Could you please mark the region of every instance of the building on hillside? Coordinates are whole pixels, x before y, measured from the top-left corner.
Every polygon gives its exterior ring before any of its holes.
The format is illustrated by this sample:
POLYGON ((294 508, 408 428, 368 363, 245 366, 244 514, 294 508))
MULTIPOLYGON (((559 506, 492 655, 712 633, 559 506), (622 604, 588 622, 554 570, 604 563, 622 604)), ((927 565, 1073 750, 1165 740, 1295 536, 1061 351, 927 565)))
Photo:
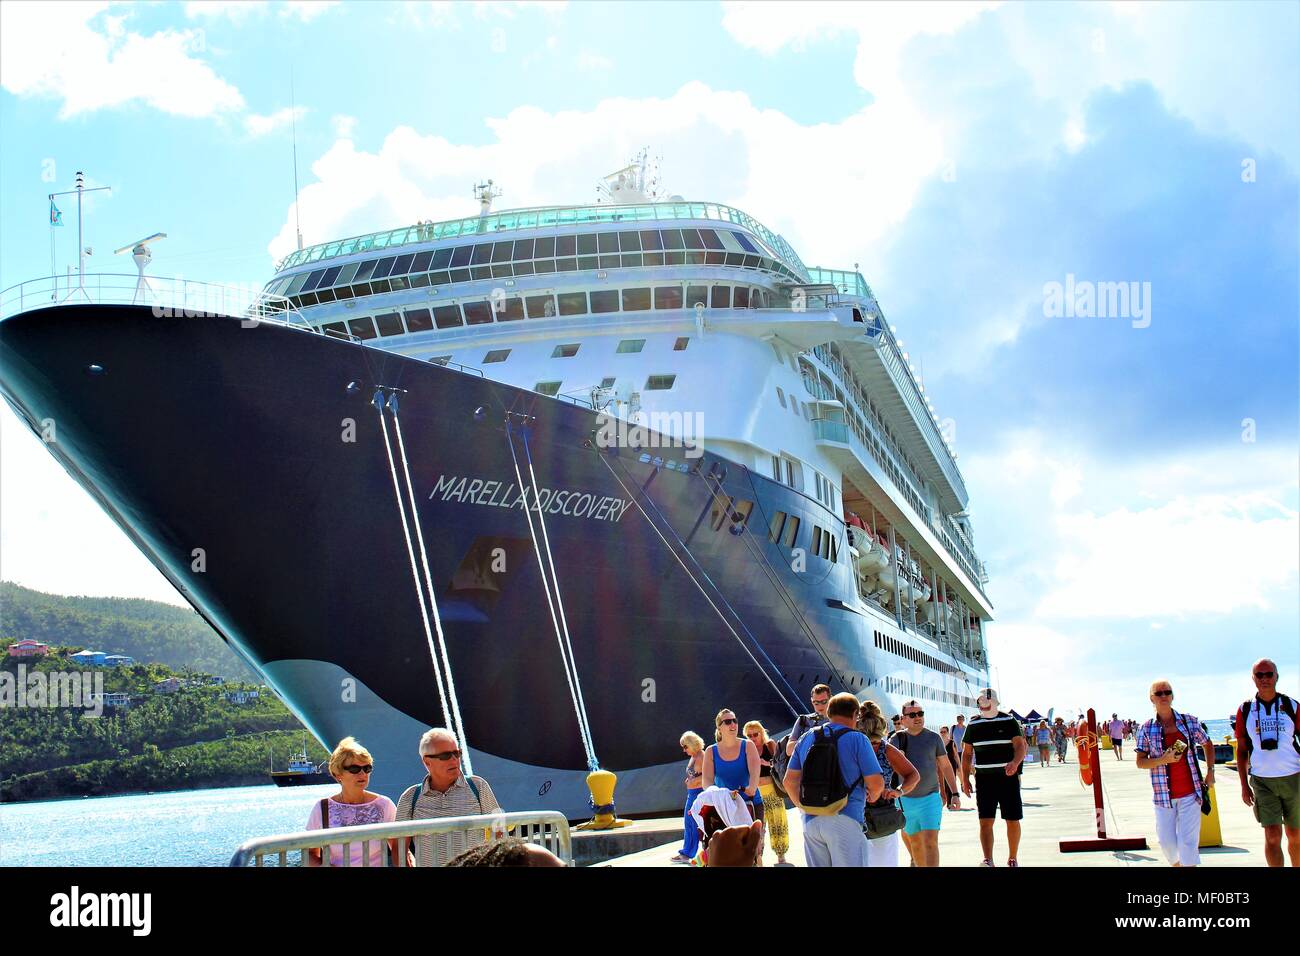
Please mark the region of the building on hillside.
POLYGON ((134 665, 136 662, 134 658, 123 655, 107 655, 104 660, 105 666, 123 666, 134 665))
POLYGON ((92 704, 102 698, 103 706, 106 709, 129 709, 131 705, 131 694, 123 692, 111 692, 113 693, 93 694, 89 695, 92 704))
POLYGON ((31 639, 23 639, 10 646, 8 650, 8 656, 18 658, 42 657, 47 655, 50 649, 48 645, 31 639))
POLYGON ((172 677, 158 682, 154 684, 153 692, 157 694, 170 694, 178 691, 184 686, 180 678, 172 677))
POLYGON ((69 655, 69 661, 73 663, 85 666, 105 666, 106 656, 104 651, 88 650, 84 650, 75 654, 69 655))
POLYGON ((256 700, 261 696, 258 690, 240 690, 226 692, 222 695, 227 702, 238 705, 244 705, 256 700))

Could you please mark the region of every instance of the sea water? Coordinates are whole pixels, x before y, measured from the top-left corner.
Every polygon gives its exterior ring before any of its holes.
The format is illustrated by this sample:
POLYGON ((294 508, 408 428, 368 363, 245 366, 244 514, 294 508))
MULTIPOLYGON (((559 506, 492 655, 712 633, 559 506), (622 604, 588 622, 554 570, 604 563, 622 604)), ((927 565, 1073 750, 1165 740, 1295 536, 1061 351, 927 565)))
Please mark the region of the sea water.
POLYGON ((270 785, 48 801, 0 805, 0 866, 225 866, 238 847, 251 838, 305 830, 312 804, 339 791, 336 783, 313 786, 280 788, 270 785))

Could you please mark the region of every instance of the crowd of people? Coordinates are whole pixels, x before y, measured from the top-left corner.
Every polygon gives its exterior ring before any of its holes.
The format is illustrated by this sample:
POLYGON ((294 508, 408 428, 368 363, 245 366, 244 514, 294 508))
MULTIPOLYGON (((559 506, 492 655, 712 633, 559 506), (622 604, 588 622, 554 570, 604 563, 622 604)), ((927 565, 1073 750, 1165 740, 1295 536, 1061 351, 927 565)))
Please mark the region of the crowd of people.
MULTIPOLYGON (((671 859, 679 863, 708 862, 708 838, 728 828, 756 833, 751 865, 761 865, 764 843, 769 842, 779 865, 791 865, 787 798, 802 815, 804 860, 807 866, 899 866, 903 849, 912 867, 939 866, 939 835, 946 811, 960 810, 962 794, 976 802, 983 867, 995 867, 996 818, 1004 820, 1007 866, 1017 868, 1022 822, 1021 774, 1031 747, 1037 748, 1041 766, 1065 762, 1071 741, 1096 753, 1100 735, 1108 736, 1119 761, 1125 741, 1131 741, 1136 768, 1150 773, 1158 843, 1171 866, 1197 866, 1202 813, 1209 813, 1215 766, 1214 746, 1198 717, 1175 709, 1172 683, 1157 679, 1148 690, 1154 716, 1142 722, 1112 716, 1093 730, 1084 718, 1024 723, 1000 708, 996 691, 985 687, 977 698, 978 716, 930 731, 921 703, 912 699, 888 719, 877 704, 819 683, 811 690, 811 712, 799 715, 789 733, 777 741, 760 721, 741 722, 730 708, 717 712, 712 745, 690 730, 679 741, 685 760, 684 842, 671 859)), ((501 809, 486 779, 464 775, 456 735, 436 727, 419 738, 419 754, 427 775, 405 790, 397 802, 367 789, 375 768, 371 754, 351 736, 338 743, 328 764, 340 792, 311 805, 308 830, 497 813, 501 809)), ((1277 690, 1277 666, 1262 658, 1250 670, 1256 693, 1235 712, 1236 760, 1242 799, 1264 831, 1265 857, 1270 866, 1284 865, 1283 840, 1292 866, 1300 866, 1300 722, 1295 701, 1277 690)), ((490 839, 481 829, 350 844, 348 866, 564 866, 545 848, 512 838, 490 839)), ((329 865, 345 865, 343 845, 330 845, 329 865)), ((306 850, 308 865, 323 865, 322 850, 306 850)))

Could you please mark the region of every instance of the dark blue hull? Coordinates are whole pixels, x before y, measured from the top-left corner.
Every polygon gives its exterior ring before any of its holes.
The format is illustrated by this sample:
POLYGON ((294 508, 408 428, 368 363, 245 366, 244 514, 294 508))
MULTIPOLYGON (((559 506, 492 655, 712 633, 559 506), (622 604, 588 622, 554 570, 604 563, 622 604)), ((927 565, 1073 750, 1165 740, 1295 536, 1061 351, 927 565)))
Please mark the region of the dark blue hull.
POLYGON ((454 370, 276 325, 245 328, 232 318, 156 318, 146 308, 78 306, 29 313, 0 322, 0 388, 29 424, 54 420, 56 440, 48 447, 224 638, 261 671, 326 746, 354 733, 377 757, 376 787, 393 795, 421 774, 415 748, 421 727, 445 726, 378 412, 369 402, 376 386, 400 387, 400 420, 463 720, 476 765, 507 808, 556 807, 579 817, 586 759, 517 479, 506 422, 528 486, 525 429, 594 745, 602 766, 620 773, 618 808, 635 813, 679 806, 678 736, 692 727, 708 740, 714 712, 725 706, 781 735, 818 680, 890 706, 925 688, 933 726, 964 708, 981 676, 966 663, 957 675, 925 669, 881 648, 882 633, 952 661, 857 601, 840 517, 801 493, 711 454, 689 460, 678 449, 645 449, 688 470, 642 460, 642 450, 599 448, 594 411, 454 370), (801 517, 806 569, 792 569, 789 551, 768 540, 769 518, 777 511, 801 517), (830 529, 841 543, 838 564, 811 553, 812 526, 830 529), (745 524, 731 519, 746 501, 754 504, 745 524))

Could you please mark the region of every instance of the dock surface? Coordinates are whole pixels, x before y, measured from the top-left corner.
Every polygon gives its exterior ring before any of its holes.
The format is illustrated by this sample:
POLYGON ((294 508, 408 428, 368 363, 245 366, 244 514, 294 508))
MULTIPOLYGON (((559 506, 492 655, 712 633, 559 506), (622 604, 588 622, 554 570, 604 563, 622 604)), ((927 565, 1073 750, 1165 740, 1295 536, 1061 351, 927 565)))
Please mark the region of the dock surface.
MULTIPOLYGON (((1127 747, 1122 763, 1108 751, 1101 752, 1107 835, 1146 837, 1146 851, 1061 853, 1057 845, 1061 839, 1095 836, 1092 788, 1082 786, 1073 748, 1064 764, 1026 764, 1022 776, 1022 794, 1025 810, 1018 862, 1022 866, 1092 867, 1168 867, 1158 844, 1149 772, 1136 769, 1131 750, 1127 747)), ((1218 809, 1223 846, 1201 848, 1201 866, 1212 867, 1264 866, 1263 831, 1241 799, 1236 769, 1218 765, 1212 798, 1218 809)), ((939 841, 941 866, 978 866, 982 859, 974 800, 963 796, 961 811, 945 811, 939 841)), ((688 866, 669 862, 680 845, 680 819, 674 842, 612 859, 599 866, 688 866)), ((796 866, 804 866, 801 814, 788 810, 791 846, 786 860, 796 866)), ((1004 823, 995 823, 994 863, 999 869, 1008 863, 1004 823)), ((774 866, 777 860, 769 845, 765 851, 764 866, 774 866)), ((909 865, 906 852, 900 849, 900 865, 909 865)))

